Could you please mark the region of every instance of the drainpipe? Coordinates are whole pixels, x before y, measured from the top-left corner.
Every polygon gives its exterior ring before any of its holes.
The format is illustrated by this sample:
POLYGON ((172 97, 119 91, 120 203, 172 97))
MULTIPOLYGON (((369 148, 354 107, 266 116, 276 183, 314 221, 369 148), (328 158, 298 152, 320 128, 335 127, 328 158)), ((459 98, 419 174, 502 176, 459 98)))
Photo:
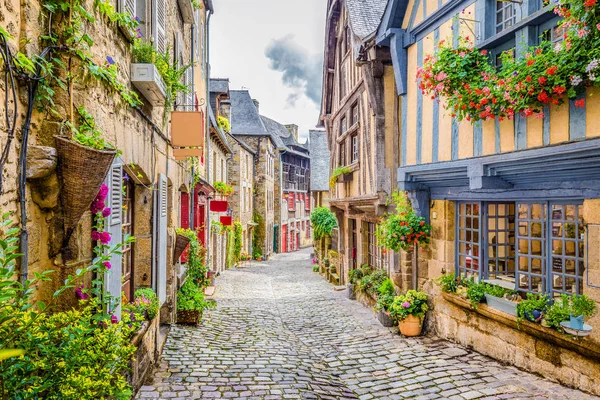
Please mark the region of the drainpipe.
MULTIPOLYGON (((205 157, 207 175, 210 175, 210 158, 211 160, 210 151, 210 135, 209 110, 210 104, 209 100, 210 94, 210 49, 210 34, 209 25, 211 16, 213 12, 210 6, 206 20, 206 29, 205 64, 206 91, 205 95, 207 100, 205 101, 207 110, 205 117, 206 154, 206 159, 205 157)), ((208 197, 207 208, 205 219, 206 245, 207 253, 207 260, 211 260, 211 249, 210 208, 211 197, 208 197)), ((210 176, 207 176, 207 181, 210 181, 210 176)))

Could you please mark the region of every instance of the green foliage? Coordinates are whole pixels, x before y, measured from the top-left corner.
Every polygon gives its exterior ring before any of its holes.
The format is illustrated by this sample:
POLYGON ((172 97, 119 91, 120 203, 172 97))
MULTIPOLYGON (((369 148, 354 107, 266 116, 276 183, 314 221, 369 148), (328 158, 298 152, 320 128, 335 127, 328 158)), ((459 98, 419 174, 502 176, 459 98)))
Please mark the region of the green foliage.
POLYGON ((346 166, 339 166, 341 167, 336 167, 331 173, 329 181, 329 185, 332 190, 334 189, 338 179, 341 175, 349 174, 353 172, 353 168, 346 166))
POLYGON ((242 243, 242 238, 243 228, 241 223, 238 219, 234 223, 234 247, 233 254, 235 262, 236 262, 240 261, 241 257, 242 243))
POLYGON ((427 295, 423 292, 413 290, 409 290, 404 294, 395 297, 390 307, 390 315, 397 321, 402 321, 410 315, 417 317, 422 318, 428 310, 427 299, 427 295))
POLYGON ((367 293, 372 296, 376 295, 381 285, 388 279, 386 271, 382 269, 378 269, 369 274, 365 274, 360 280, 359 283, 359 287, 361 291, 367 293))
POLYGON ((476 309, 483 300, 486 294, 497 297, 502 298, 506 295, 510 296, 514 296, 517 292, 514 290, 504 288, 500 286, 494 285, 489 284, 484 282, 476 283, 473 281, 465 280, 465 286, 467 286, 467 297, 470 301, 472 309, 476 309))
POLYGON ((582 315, 587 318, 591 317, 595 314, 597 310, 597 306, 595 301, 591 299, 584 295, 580 295, 574 294, 571 298, 571 311, 573 315, 577 317, 582 315))
POLYGON ((387 278, 381 284, 378 289, 378 295, 380 296, 389 295, 393 296, 395 293, 395 288, 393 283, 391 279, 387 278))
POLYGON ((523 319, 532 320, 534 319, 533 314, 536 310, 543 314, 549 306, 549 302, 550 300, 547 295, 542 295, 527 293, 526 299, 518 303, 516 309, 518 322, 520 323, 523 319))
MULTIPOLYGON (((600 3, 594 1, 560 0, 552 3, 554 13, 563 18, 559 24, 564 30, 564 39, 555 45, 543 40, 540 45, 529 48, 522 57, 515 57, 510 50, 502 55, 501 68, 493 68, 486 50, 479 50, 466 38, 454 49, 451 43, 441 44, 434 55, 426 55, 423 68, 418 71, 419 87, 426 94, 445 99, 449 109, 459 120, 466 119, 471 121, 510 118, 520 114, 526 116, 535 115, 543 119, 543 109, 550 105, 560 105, 567 99, 574 100, 588 88, 600 86, 598 77, 600 53, 600 3)), ((575 106, 584 107, 585 99, 575 100, 575 106)))
POLYGON ((135 349, 129 342, 134 328, 125 321, 120 321, 104 311, 109 301, 102 297, 102 284, 97 284, 90 292, 96 295, 94 299, 82 301, 79 308, 52 313, 60 297, 67 292, 72 294, 78 283, 84 276, 92 274, 102 276, 106 271, 104 264, 121 248, 120 244, 108 249, 89 266, 79 269, 72 275, 68 275, 63 285, 53 295, 50 303, 34 302, 38 285, 49 280, 53 270, 34 274, 34 278, 22 283, 16 279, 15 263, 18 258, 18 229, 13 228, 8 214, 4 214, 0 227, 0 327, 0 351, 16 348, 24 352, 24 356, 11 356, 0 362, 0 397, 15 399, 63 399, 104 398, 127 399, 133 394, 124 375, 135 349))
POLYGON ((110 149, 115 148, 103 138, 102 133, 98 128, 92 115, 87 112, 82 106, 76 108, 79 115, 79 127, 77 128, 67 121, 64 123, 71 129, 73 141, 88 147, 100 150, 110 149))
POLYGON ((430 243, 431 229, 431 225, 425 222, 425 218, 417 216, 412 208, 405 192, 398 192, 393 194, 393 200, 396 205, 396 211, 388 216, 377 227, 377 233, 378 241, 380 245, 397 252, 401 250, 409 250, 414 243, 425 247, 430 243))
POLYGON ((254 228, 253 233, 253 239, 252 243, 253 247, 252 252, 252 258, 256 260, 261 259, 263 254, 263 247, 265 243, 266 237, 266 231, 265 222, 263 217, 258 211, 254 211, 253 220, 257 224, 254 228))
POLYGON ((315 240, 319 240, 324 237, 331 236, 332 231, 338 227, 338 223, 337 219, 335 215, 332 211, 325 207, 316 207, 313 211, 311 215, 311 225, 313 229, 314 235, 315 240))
POLYGON ((215 189, 215 191, 221 195, 226 197, 231 195, 235 192, 234 191, 233 187, 225 183, 220 181, 215 181, 217 182, 214 182, 213 186, 215 189))
POLYGON ((568 321, 570 319, 571 311, 570 299, 568 295, 563 294, 558 298, 554 299, 554 303, 549 307, 544 316, 544 324, 549 327, 553 328, 559 331, 559 332, 563 332, 563 327, 559 324, 564 321, 568 321))
POLYGON ((218 116, 217 119, 217 123, 220 129, 221 129, 225 132, 228 133, 231 131, 231 127, 228 119, 223 116, 218 116))
POLYGON ((459 284, 457 278, 453 273, 448 273, 450 274, 445 274, 441 276, 441 277, 437 279, 437 283, 441 288, 443 291, 452 293, 456 293, 459 286, 459 284))
POLYGON ((215 303, 211 301, 205 301, 203 288, 201 288, 190 279, 188 278, 179 290, 178 292, 177 309, 179 311, 201 311, 215 307, 215 303))
POLYGON ((349 280, 351 284, 357 284, 363 276, 363 271, 361 268, 357 268, 352 270, 349 272, 349 280))
POLYGON ((227 237, 227 251, 226 264, 226 268, 230 268, 234 265, 237 260, 235 252, 235 232, 234 234, 235 225, 233 229, 228 230, 227 237))
POLYGON ((312 268, 313 272, 318 272, 319 270, 319 266, 317 265, 313 265, 312 268))
POLYGON ((153 319, 158 315, 159 309, 159 302, 158 298, 156 294, 152 288, 142 288, 136 290, 134 294, 134 300, 131 304, 134 308, 131 310, 142 315, 145 319, 149 321, 153 319))

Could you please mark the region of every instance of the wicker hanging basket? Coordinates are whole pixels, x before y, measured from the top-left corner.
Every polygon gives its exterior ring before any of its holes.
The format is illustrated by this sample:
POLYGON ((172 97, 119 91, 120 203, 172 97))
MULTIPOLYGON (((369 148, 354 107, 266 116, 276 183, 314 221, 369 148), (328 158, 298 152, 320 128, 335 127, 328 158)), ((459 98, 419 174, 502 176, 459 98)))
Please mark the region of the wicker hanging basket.
POLYGON ((184 235, 178 234, 176 236, 176 240, 174 248, 174 253, 173 264, 176 264, 187 247, 188 246, 190 242, 190 238, 184 235))
POLYGON ((84 213, 88 210, 96 196, 116 155, 116 150, 98 150, 81 145, 65 137, 54 136, 58 157, 58 171, 63 183, 61 192, 65 229, 68 239, 84 213))

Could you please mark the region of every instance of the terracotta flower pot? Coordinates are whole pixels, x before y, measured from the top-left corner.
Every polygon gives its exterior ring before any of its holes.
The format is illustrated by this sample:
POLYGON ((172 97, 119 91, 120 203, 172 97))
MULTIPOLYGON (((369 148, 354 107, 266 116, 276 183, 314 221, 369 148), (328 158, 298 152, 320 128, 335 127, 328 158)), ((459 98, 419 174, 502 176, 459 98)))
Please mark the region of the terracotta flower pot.
POLYGON ((422 320, 418 317, 410 315, 398 324, 400 331, 402 335, 410 337, 419 336, 422 331, 422 320))

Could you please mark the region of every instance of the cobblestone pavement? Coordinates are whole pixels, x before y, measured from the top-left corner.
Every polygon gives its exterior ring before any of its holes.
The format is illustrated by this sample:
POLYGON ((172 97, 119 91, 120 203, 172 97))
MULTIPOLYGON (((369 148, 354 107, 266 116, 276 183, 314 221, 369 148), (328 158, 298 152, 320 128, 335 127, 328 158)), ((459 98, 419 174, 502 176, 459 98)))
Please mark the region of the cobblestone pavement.
POLYGON ((139 399, 152 398, 206 399, 219 398, 262 399, 559 399, 580 400, 596 398, 499 363, 479 354, 435 337, 404 338, 378 323, 371 310, 345 298, 344 292, 337 292, 317 274, 312 272, 308 249, 295 253, 275 256, 273 260, 226 271, 217 280, 217 309, 205 313, 202 324, 198 328, 174 326, 169 335, 160 364, 138 395, 139 399))

